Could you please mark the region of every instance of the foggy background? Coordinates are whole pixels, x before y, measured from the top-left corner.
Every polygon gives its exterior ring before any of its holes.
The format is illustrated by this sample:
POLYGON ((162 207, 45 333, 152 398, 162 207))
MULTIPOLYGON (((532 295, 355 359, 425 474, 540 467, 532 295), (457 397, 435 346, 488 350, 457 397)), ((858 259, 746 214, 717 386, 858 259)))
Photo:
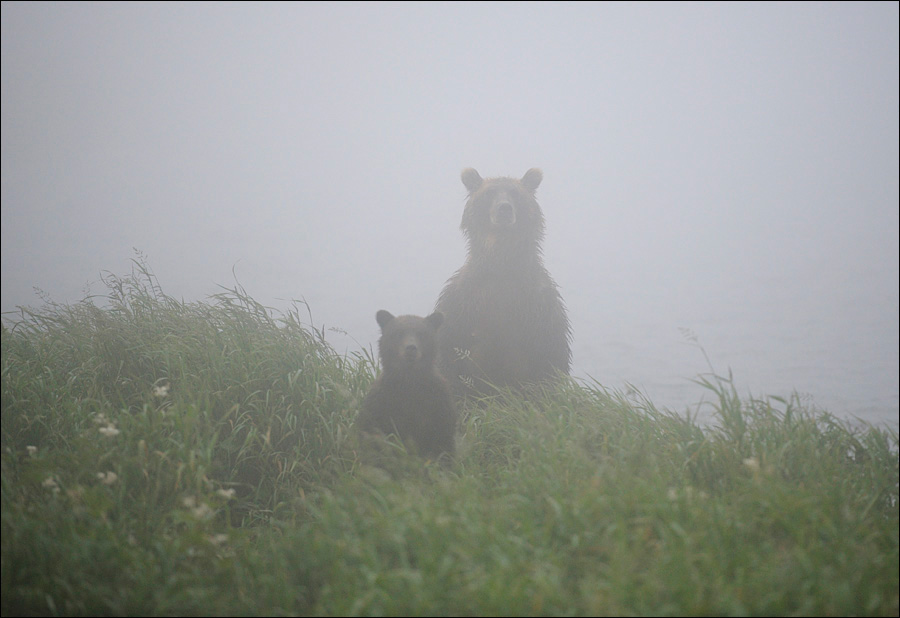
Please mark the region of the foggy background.
POLYGON ((690 379, 709 370, 699 343, 722 375, 732 370, 740 394, 789 396, 792 391, 839 416, 898 424, 898 3, 776 4, 408 3, 96 4, 2 3, 2 311, 42 304, 35 287, 57 302, 78 302, 87 292, 104 293, 100 273, 129 274, 135 247, 143 253, 167 294, 193 302, 239 283, 258 301, 282 311, 296 298, 309 303, 312 321, 342 353, 377 344, 376 311, 429 314, 446 279, 464 263, 465 243, 458 227, 466 197, 459 171, 473 166, 484 176, 522 176, 529 167, 541 167, 545 178, 537 194, 547 221, 544 258, 567 304, 574 334, 573 374, 625 392, 633 384, 659 406, 684 411, 710 396, 690 379))

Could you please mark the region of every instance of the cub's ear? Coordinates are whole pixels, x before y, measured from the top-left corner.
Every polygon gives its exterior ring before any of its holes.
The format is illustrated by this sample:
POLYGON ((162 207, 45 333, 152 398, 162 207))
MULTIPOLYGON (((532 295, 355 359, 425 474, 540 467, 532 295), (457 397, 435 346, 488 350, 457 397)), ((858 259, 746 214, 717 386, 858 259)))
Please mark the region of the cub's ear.
POLYGON ((529 191, 533 193, 540 185, 543 177, 541 169, 536 168, 530 168, 521 179, 522 185, 529 191))
POLYGON ((461 177, 463 183, 468 190, 470 194, 475 192, 483 185, 483 179, 474 168, 467 168, 462 171, 461 177))
POLYGON ((431 314, 424 319, 434 330, 438 329, 443 322, 444 316, 440 311, 436 311, 431 314))
POLYGON ((395 316, 389 312, 385 310, 379 310, 376 314, 376 321, 383 330, 391 321, 395 320, 395 316))

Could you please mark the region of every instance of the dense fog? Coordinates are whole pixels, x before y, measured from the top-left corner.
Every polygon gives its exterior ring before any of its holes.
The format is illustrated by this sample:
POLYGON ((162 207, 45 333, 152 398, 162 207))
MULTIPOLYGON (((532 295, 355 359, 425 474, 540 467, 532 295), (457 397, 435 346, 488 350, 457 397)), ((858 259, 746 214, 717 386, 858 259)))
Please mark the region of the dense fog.
POLYGON ((693 410, 705 393, 690 379, 705 371, 732 372, 741 394, 788 396, 792 391, 840 416, 898 424, 898 3, 224 3, 2 3, 2 311, 103 292, 102 273, 128 274, 137 248, 169 295, 192 302, 238 284, 260 302, 283 311, 295 300, 308 303, 310 319, 342 353, 376 344, 376 310, 426 315, 446 280, 466 259, 459 226, 466 195, 459 172, 473 166, 484 176, 521 176, 532 166, 544 170, 537 196, 546 217, 545 261, 567 304, 573 331, 573 375, 627 392, 631 384, 661 407, 693 410))

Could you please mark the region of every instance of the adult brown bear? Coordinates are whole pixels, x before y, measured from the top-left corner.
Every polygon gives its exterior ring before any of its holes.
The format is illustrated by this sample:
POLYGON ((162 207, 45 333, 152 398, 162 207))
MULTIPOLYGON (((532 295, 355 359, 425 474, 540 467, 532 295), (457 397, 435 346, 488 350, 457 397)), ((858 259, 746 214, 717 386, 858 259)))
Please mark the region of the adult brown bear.
POLYGON ((475 169, 469 168, 462 171, 462 180, 469 193, 460 226, 469 243, 467 261, 447 282, 436 303, 436 310, 444 314, 444 323, 438 335, 439 367, 457 395, 491 393, 494 387, 510 387, 516 389, 569 372, 571 359, 571 331, 565 307, 556 285, 543 264, 541 246, 544 234, 544 216, 534 195, 544 176, 538 168, 529 169, 521 179, 505 177, 483 179, 475 169))

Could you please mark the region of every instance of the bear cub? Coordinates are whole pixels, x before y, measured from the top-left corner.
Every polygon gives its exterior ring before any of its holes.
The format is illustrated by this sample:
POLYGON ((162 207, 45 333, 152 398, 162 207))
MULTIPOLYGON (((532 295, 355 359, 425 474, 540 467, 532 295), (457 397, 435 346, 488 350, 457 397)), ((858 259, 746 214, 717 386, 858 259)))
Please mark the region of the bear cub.
POLYGON ((467 168, 460 174, 468 195, 460 226, 468 242, 467 261, 446 283, 434 308, 445 316, 444 325, 439 334, 439 368, 457 395, 488 394, 496 387, 517 389, 569 372, 571 359, 570 341, 571 333, 567 313, 556 284, 543 265, 541 246, 545 227, 543 213, 535 197, 543 176, 541 170, 532 167, 521 179, 506 177, 483 179, 475 169, 467 168))
POLYGON ((360 429, 369 433, 395 434, 420 455, 436 459, 445 454, 454 455, 457 415, 448 383, 438 372, 436 366, 436 337, 444 317, 439 311, 424 318, 411 315, 394 316, 389 311, 381 310, 375 315, 382 332, 378 345, 382 371, 365 397, 359 419, 360 429))

